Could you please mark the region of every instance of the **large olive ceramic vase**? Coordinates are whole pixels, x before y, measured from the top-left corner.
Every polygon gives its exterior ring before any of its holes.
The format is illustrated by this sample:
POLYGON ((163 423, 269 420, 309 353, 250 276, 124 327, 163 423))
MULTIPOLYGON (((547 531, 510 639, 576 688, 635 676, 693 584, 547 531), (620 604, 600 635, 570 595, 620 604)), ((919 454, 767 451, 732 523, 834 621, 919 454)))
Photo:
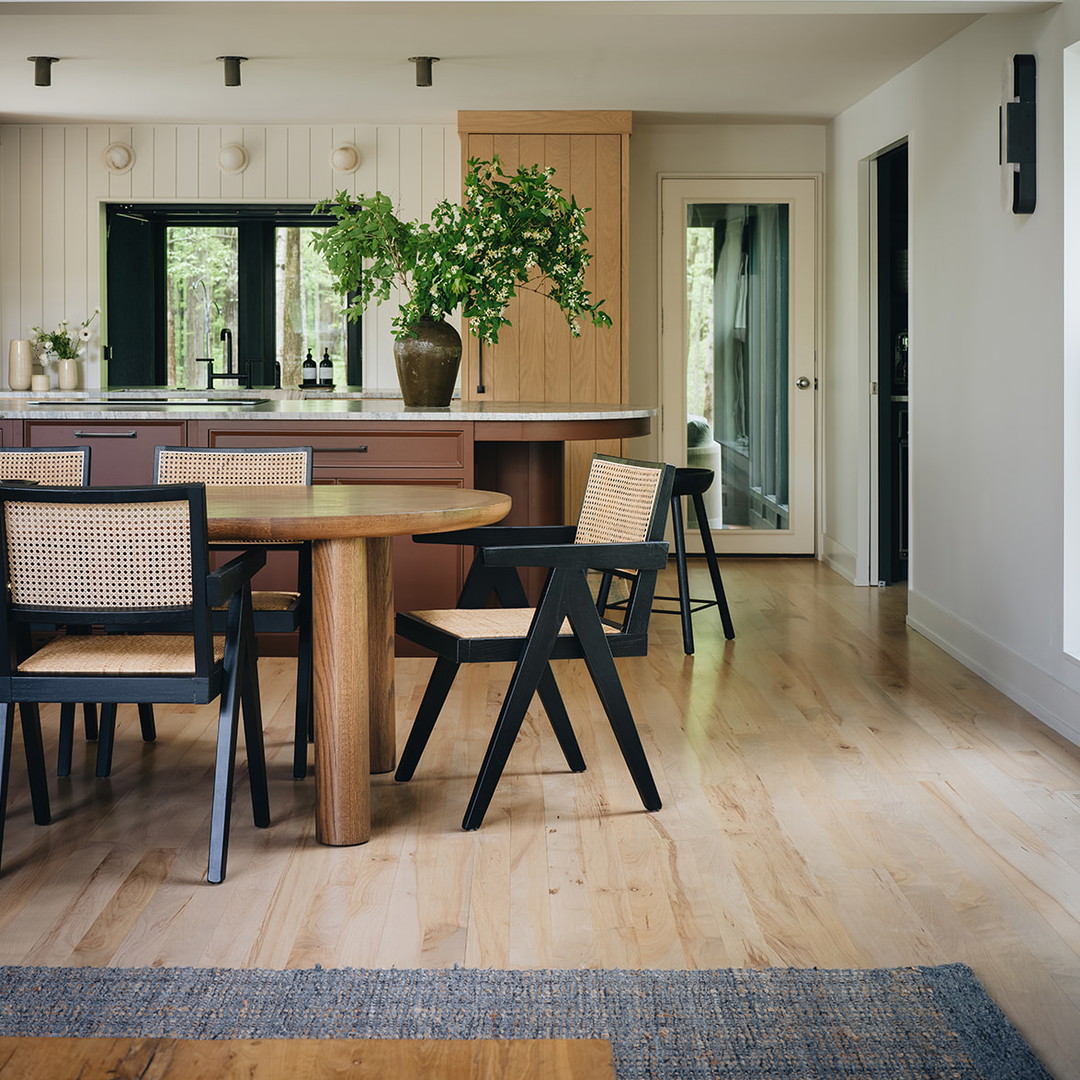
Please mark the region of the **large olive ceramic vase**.
POLYGON ((460 335, 447 321, 422 320, 412 328, 417 336, 395 340, 394 353, 398 378, 405 406, 442 408, 450 405, 461 361, 462 347, 460 335))

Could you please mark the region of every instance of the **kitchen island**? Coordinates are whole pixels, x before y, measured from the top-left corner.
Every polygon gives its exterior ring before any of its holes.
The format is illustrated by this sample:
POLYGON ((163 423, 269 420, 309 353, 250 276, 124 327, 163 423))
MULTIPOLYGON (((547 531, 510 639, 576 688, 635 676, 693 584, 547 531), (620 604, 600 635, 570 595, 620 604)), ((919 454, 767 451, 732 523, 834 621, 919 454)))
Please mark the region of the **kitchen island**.
MULTIPOLYGON (((622 440, 648 434, 656 409, 615 404, 456 402, 443 409, 407 409, 400 398, 268 390, 177 392, 136 390, 11 396, 0 399, 0 439, 5 446, 91 446, 91 483, 98 485, 151 483, 155 445, 226 447, 312 446, 315 452, 314 483, 443 485, 505 492, 514 500, 507 524, 550 524, 573 520, 585 476, 567 475, 563 448, 568 441, 595 442, 603 452, 623 454, 622 440)), ((417 548, 407 537, 394 540, 395 600, 398 609, 452 606, 463 580, 467 553, 451 546, 417 548)), ((264 571, 257 584, 265 588, 286 588, 292 571, 285 552, 264 571)))

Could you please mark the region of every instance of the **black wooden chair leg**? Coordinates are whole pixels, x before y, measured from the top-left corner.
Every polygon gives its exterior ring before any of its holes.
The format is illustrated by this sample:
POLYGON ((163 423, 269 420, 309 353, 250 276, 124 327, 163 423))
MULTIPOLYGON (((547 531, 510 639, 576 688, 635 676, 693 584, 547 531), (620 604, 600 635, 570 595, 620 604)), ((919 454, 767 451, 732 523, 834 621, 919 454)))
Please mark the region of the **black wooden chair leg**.
POLYGON ((113 750, 114 744, 117 707, 116 703, 102 703, 100 713, 100 725, 95 774, 99 778, 109 777, 111 773, 113 750))
POLYGON ((549 663, 539 681, 537 693, 571 771, 580 772, 585 771, 586 765, 553 673, 549 663))
POLYGON ((295 779, 302 779, 306 776, 307 766, 307 744, 313 741, 314 733, 313 729, 312 642, 311 627, 302 625, 298 634, 297 679, 294 739, 294 752, 293 775, 295 779))
POLYGON ((609 606, 609 598, 614 575, 611 571, 604 571, 600 576, 600 581, 597 589, 596 602, 597 611, 602 615, 609 606))
POLYGON ((11 752, 14 730, 14 705, 7 702, 0 702, 0 858, 2 854, 4 829, 8 797, 11 752))
POLYGON ((219 712, 218 731, 216 749, 207 878, 210 883, 219 883, 224 880, 226 871, 237 736, 240 711, 240 699, 235 684, 223 690, 219 712))
POLYGON ((522 672, 520 666, 515 671, 497 720, 462 821, 462 829, 474 830, 480 827, 522 724, 528 705, 536 690, 538 679, 536 673, 522 672))
POLYGON ((156 739, 156 727, 153 707, 152 703, 138 703, 138 712, 142 737, 144 742, 154 742, 156 739))
POLYGON ((685 534, 681 500, 675 497, 671 502, 671 515, 675 548, 680 612, 684 650, 685 655, 692 655, 694 651, 691 598, 689 589, 685 534))
MULTIPOLYGON (((60 707, 60 714, 58 736, 57 765, 57 775, 61 777, 70 776, 73 752, 75 707, 75 702, 63 702, 60 707)), ((20 708, 26 710, 25 702, 20 708)))
POLYGON ((440 656, 436 660, 421 702, 394 775, 396 781, 403 782, 410 780, 426 746, 436 721, 454 680, 460 665, 449 659, 440 656))
POLYGON ((95 703, 83 703, 84 736, 87 741, 95 741, 98 737, 98 718, 97 707, 95 703))
POLYGON ((246 676, 243 681, 242 696, 242 711, 254 824, 262 829, 270 825, 269 801, 261 702, 256 661, 253 648, 250 656, 245 658, 246 676))
MULTIPOLYGON (((241 709, 241 675, 244 663, 243 648, 233 633, 230 637, 224 660, 226 676, 220 698, 218 728, 216 746, 207 878, 210 883, 219 883, 224 880, 226 872, 238 728, 241 709)), ((241 615, 231 604, 229 614, 230 624, 241 615)))
POLYGON ((480 827, 530 703, 548 666, 548 659, 564 615, 563 599, 565 590, 562 577, 556 572, 549 580, 534 618, 529 637, 515 666, 509 685, 462 822, 463 829, 474 830, 480 827))
POLYGON ((700 533, 710 573, 713 589, 726 640, 734 640, 735 632, 721 576, 705 508, 703 496, 695 493, 692 497, 699 526, 700 533))
POLYGON ((661 809, 662 803, 610 650, 599 625, 584 619, 573 623, 580 642, 587 667, 623 756, 645 808, 652 811, 661 809))
POLYGON ((21 725, 31 798, 35 823, 41 825, 51 824, 51 817, 39 709, 37 703, 25 702, 20 707, 21 725))

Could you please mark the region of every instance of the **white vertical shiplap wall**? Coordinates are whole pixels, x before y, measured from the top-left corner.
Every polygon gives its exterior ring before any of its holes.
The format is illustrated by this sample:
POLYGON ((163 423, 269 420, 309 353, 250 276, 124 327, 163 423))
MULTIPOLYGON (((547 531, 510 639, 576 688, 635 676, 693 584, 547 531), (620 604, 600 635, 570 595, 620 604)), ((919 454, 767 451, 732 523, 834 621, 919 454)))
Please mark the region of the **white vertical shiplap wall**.
MULTIPOLYGON (((64 318, 78 323, 98 305, 123 299, 104 297, 103 204, 110 201, 311 202, 343 190, 353 193, 382 191, 394 199, 403 218, 426 218, 439 199, 460 195, 460 148, 455 127, 447 125, 214 126, 210 125, 0 125, 0 335, 5 363, 0 382, 7 386, 6 341, 25 336, 31 324, 50 328, 64 318), (131 144, 137 158, 126 174, 110 174, 101 163, 102 150, 115 140, 131 144), (241 174, 224 174, 217 165, 218 148, 233 141, 244 145, 250 162, 241 174), (354 174, 335 173, 329 161, 332 149, 343 142, 357 145, 362 163, 354 174)), ((364 320, 365 384, 372 388, 396 387, 389 323, 397 307, 393 299, 364 320)), ((99 332, 94 335, 84 363, 83 383, 92 389, 103 385, 99 332)))

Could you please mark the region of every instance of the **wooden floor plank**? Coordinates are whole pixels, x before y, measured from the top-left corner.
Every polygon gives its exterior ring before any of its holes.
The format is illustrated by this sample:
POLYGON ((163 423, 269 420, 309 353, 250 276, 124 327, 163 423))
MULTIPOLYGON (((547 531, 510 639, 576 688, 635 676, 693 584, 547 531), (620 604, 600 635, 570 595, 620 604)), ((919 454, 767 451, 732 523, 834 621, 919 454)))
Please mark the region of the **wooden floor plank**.
POLYGON ((98 1080, 185 1080, 195 1077, 244 1077, 248 1080, 317 1080, 330 1076, 347 1076, 352 1080, 382 1080, 386 1077, 423 1077, 427 1080, 487 1080, 493 1076, 519 1080, 615 1080, 610 1042, 592 1039, 538 1040, 391 1040, 323 1039, 214 1040, 95 1038, 84 1039, 0 1037, 0 1072, 24 1080, 55 1080, 59 1076, 98 1080))

